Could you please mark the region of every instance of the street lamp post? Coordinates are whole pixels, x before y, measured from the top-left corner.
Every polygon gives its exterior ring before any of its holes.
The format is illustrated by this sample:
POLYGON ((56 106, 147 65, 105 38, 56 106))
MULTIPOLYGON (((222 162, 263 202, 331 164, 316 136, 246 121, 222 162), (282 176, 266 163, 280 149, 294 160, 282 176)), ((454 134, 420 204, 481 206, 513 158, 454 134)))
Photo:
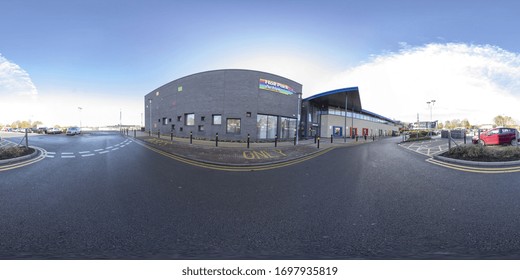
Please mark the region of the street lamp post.
POLYGON ((82 127, 81 114, 81 112, 83 108, 82 107, 78 107, 79 113, 79 123, 80 129, 82 127))
MULTIPOLYGON (((431 129, 431 122, 433 121, 432 114, 432 110, 434 105, 436 101, 437 100, 433 100, 425 102, 428 104, 430 111, 430 123, 428 127, 429 132, 431 129)), ((430 135, 431 137, 431 134, 430 135)))

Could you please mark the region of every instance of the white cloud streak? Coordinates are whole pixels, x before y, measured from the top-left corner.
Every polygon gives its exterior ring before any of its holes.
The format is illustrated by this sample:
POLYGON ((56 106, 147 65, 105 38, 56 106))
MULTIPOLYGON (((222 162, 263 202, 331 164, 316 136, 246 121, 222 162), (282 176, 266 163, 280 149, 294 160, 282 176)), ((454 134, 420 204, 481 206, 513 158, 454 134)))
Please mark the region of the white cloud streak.
POLYGON ((331 89, 349 86, 359 86, 363 108, 393 118, 408 122, 415 121, 418 113, 421 120, 430 120, 430 111, 426 102, 432 99, 436 101, 433 111, 433 120, 469 119, 470 123, 491 123, 494 116, 501 114, 510 116, 520 121, 520 55, 506 51, 495 46, 458 44, 430 44, 420 47, 411 47, 403 43, 400 52, 376 56, 372 61, 342 72, 336 75, 326 83, 331 89))
POLYGON ((38 92, 29 75, 29 74, 18 65, 8 60, 0 54, 0 96, 27 95, 36 95, 38 92))

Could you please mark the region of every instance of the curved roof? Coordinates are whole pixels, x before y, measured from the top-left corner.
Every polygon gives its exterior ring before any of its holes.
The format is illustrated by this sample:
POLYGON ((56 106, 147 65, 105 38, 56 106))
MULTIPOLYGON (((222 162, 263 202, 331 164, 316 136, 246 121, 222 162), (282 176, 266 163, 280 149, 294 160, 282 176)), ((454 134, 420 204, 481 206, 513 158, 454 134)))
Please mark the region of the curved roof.
POLYGON ((333 106, 338 107, 345 108, 345 96, 347 99, 347 109, 349 110, 361 112, 362 110, 358 87, 351 87, 347 88, 338 89, 318 94, 305 98, 304 101, 311 101, 319 105, 328 106, 333 106))

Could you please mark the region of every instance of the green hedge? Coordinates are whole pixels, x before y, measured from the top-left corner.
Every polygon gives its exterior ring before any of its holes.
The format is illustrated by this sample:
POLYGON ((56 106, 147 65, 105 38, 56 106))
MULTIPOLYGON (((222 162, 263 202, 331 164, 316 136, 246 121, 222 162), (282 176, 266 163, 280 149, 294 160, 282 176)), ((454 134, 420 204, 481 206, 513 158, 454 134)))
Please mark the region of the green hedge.
POLYGON ((9 159, 24 156, 30 154, 35 150, 31 148, 21 147, 10 147, 8 148, 0 148, 0 160, 9 159))

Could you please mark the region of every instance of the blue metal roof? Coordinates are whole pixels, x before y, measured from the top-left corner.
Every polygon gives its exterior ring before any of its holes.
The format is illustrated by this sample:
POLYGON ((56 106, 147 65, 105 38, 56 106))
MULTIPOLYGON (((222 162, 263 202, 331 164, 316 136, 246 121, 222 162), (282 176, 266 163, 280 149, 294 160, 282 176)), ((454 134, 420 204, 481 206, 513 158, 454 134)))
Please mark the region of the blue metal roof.
POLYGON ((321 106, 331 106, 343 108, 345 107, 345 98, 349 99, 348 100, 347 105, 349 110, 360 112, 362 110, 360 97, 359 96, 359 91, 358 87, 351 87, 347 88, 338 89, 321 93, 305 98, 304 101, 308 101, 317 104, 321 106))

